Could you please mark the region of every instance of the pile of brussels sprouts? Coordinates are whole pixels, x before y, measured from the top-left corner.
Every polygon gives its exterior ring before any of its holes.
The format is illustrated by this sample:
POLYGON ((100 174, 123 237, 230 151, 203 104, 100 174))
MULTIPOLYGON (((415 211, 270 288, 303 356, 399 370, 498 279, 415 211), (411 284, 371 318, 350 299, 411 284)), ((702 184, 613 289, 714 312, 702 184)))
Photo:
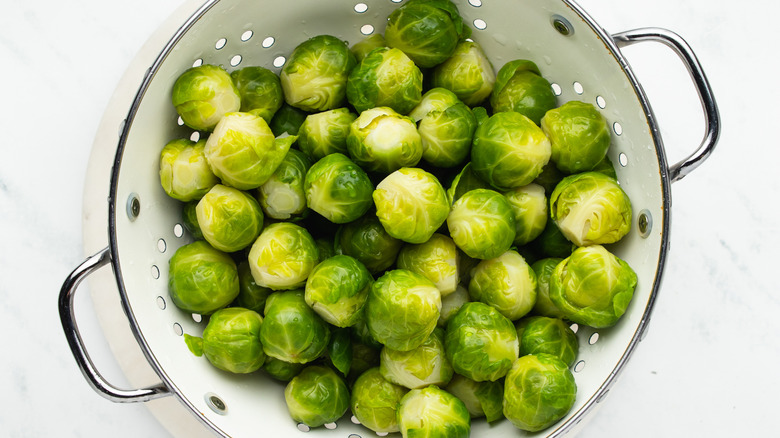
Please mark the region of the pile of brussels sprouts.
POLYGON ((201 140, 173 139, 161 150, 160 179, 166 193, 181 202, 183 222, 195 241, 176 250, 169 264, 169 290, 173 303, 184 311, 208 317, 202 336, 185 335, 190 350, 224 371, 245 374, 260 371, 287 384, 284 394, 291 418, 314 428, 336 421, 349 411, 366 427, 377 432, 400 432, 404 436, 468 437, 472 417, 494 422, 505 417, 523 431, 543 431, 568 413, 577 397, 571 368, 578 354, 578 339, 570 327, 573 322, 601 329, 613 326, 626 311, 638 280, 633 270, 604 246, 619 241, 631 228, 631 204, 607 156, 611 136, 604 117, 591 104, 575 101, 560 104, 538 67, 530 60, 512 60, 496 72, 450 0, 408 0, 388 16, 386 31, 351 45, 330 35, 315 36, 297 46, 278 75, 262 67, 244 67, 229 73, 220 66, 202 65, 187 69, 173 84, 172 102, 185 125, 201 133, 201 140))

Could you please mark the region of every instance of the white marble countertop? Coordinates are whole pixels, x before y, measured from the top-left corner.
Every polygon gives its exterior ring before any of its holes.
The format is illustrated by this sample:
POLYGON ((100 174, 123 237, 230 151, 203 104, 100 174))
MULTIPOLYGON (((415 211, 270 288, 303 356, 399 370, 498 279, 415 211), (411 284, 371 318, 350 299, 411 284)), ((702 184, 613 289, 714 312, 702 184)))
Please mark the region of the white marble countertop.
MULTIPOLYGON (((775 28, 766 18, 780 14, 780 6, 772 0, 757 0, 741 5, 700 0, 660 0, 652 1, 583 0, 579 2, 602 27, 613 32, 648 26, 665 27, 682 35, 696 52, 707 73, 721 111, 723 131, 717 150, 707 162, 673 187, 671 246, 664 281, 648 334, 601 406, 579 437, 735 436, 776 434, 773 421, 780 385, 776 367, 780 352, 780 297, 774 276, 780 237, 777 166, 780 159, 778 140, 773 137, 778 97, 775 28)), ((65 3, 46 0, 39 2, 7 2, 0 17, 0 77, 2 81, 0 167, 0 333, 5 334, 0 362, 0 430, 5 437, 168 436, 166 431, 143 404, 114 404, 98 396, 81 377, 63 336, 55 301, 64 278, 83 260, 88 249, 82 244, 82 206, 87 162, 103 112, 127 66, 150 35, 181 4, 183 0, 139 0, 121 3, 80 0, 65 3)), ((653 104, 671 160, 681 159, 696 148, 702 134, 701 114, 687 79, 673 56, 658 55, 651 49, 625 50, 653 104)), ((106 343, 88 294, 80 294, 76 302, 78 320, 99 370, 120 387, 125 381, 106 343)))

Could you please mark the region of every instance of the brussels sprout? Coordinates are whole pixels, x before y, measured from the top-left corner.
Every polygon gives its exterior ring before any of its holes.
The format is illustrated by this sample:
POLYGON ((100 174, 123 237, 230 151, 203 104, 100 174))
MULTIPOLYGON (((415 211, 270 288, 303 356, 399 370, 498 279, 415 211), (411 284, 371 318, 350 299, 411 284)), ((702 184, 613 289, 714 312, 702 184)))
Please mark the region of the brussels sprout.
POLYGON ((403 167, 414 166, 420 161, 423 153, 422 140, 412 119, 402 115, 388 107, 377 107, 362 112, 352 123, 346 141, 348 153, 355 162, 367 170, 386 174, 403 167))
POLYGON ((558 318, 539 316, 533 316, 520 320, 516 326, 520 345, 520 356, 531 354, 548 354, 556 357, 565 363, 569 367, 573 365, 578 353, 579 343, 577 336, 567 323, 558 318))
POLYGON ((459 398, 465 405, 469 413, 471 418, 476 418, 485 417, 487 422, 493 422, 503 417, 503 381, 492 381, 478 382, 455 373, 450 383, 444 389, 459 398))
POLYGON ((308 114, 304 111, 284 103, 275 114, 268 125, 276 137, 281 137, 285 134, 296 137, 308 114))
POLYGON ((466 38, 470 35, 470 29, 464 25, 456 5, 448 0, 410 0, 389 15, 385 33, 385 38, 389 46, 400 49, 412 59, 414 63, 422 68, 433 67, 443 62, 453 54, 459 41, 466 38))
POLYGON ((289 149, 284 158, 269 179, 258 188, 257 196, 263 211, 270 218, 281 220, 293 220, 303 218, 308 212, 304 188, 305 176, 311 165, 309 158, 299 150, 289 149))
POLYGON ((280 80, 278 76, 270 70, 259 66, 250 66, 236 70, 231 73, 231 77, 241 97, 241 101, 240 112, 248 112, 261 117, 269 124, 273 117, 282 105, 284 101, 280 80))
POLYGON ((557 318, 563 318, 566 316, 552 302, 549 297, 550 277, 557 264, 564 260, 563 258, 555 257, 548 257, 536 261, 531 266, 537 276, 537 299, 533 309, 533 313, 543 316, 557 318))
POLYGON ((617 180, 617 174, 614 166, 609 156, 605 156, 592 170, 592 171, 601 173, 614 179, 617 180))
POLYGON ((396 269, 385 273, 372 284, 365 309, 366 322, 370 333, 373 338, 384 345, 395 350, 408 351, 421 345, 435 329, 441 306, 441 296, 439 291, 431 281, 421 275, 402 269, 396 269))
POLYGON ((553 220, 547 220, 544 230, 530 245, 542 258, 547 257, 563 258, 568 257, 576 246, 564 236, 553 220))
POLYGON ((284 391, 285 399, 291 417, 296 421, 312 427, 317 427, 334 422, 342 417, 349 407, 350 397, 349 390, 344 380, 335 373, 332 369, 320 366, 308 366, 289 382, 284 391))
POLYGON ((547 111, 554 109, 557 105, 557 99, 549 82, 541 74, 536 64, 528 60, 515 60, 507 63, 498 71, 493 91, 490 98, 490 102, 495 112, 515 112, 525 115, 538 126, 542 118, 547 111))
POLYGON ((615 243, 631 230, 632 208, 630 200, 617 181, 599 172, 585 172, 566 177, 556 187, 550 197, 550 214, 552 219, 566 238, 578 246, 615 243))
POLYGON ((456 245, 470 257, 481 259, 488 259, 496 257, 504 253, 510 248, 515 237, 515 221, 511 206, 506 198, 498 192, 487 189, 475 189, 464 194, 453 204, 451 212, 446 221, 451 236, 456 245))
POLYGON ((267 226, 261 233, 251 247, 248 256, 248 260, 253 277, 258 285, 276 290, 283 289, 290 289, 304 286, 310 272, 319 261, 317 247, 309 232, 301 226, 290 223, 281 222, 267 226))
POLYGON ((204 152, 205 141, 202 140, 196 143, 188 139, 176 139, 167 143, 161 151, 159 172, 161 184, 166 193, 173 198, 184 202, 201 199, 214 185, 219 184, 219 180, 208 165, 204 152))
POLYGON ((543 187, 547 195, 551 194, 557 184, 567 175, 563 173, 556 167, 555 163, 551 159, 543 168, 541 173, 535 178, 533 182, 543 187))
POLYGON ((229 73, 219 66, 205 64, 188 69, 177 78, 172 88, 172 103, 184 123, 191 128, 202 131, 212 131, 219 120, 227 113, 239 111, 241 105, 239 92, 232 80, 229 73))
POLYGON ((370 273, 361 262, 347 255, 336 255, 318 264, 311 272, 305 285, 305 297, 307 304, 313 308, 325 321, 338 327, 347 327, 355 324, 366 301, 372 278, 370 273))
POLYGON ((550 161, 551 149, 550 142, 541 129, 528 118, 518 112, 497 112, 476 129, 471 152, 472 169, 483 180, 499 190, 508 190, 529 184, 541 173, 543 168, 550 161))
POLYGON ((477 126, 476 118, 468 106, 461 102, 459 102, 441 111, 434 110, 428 113, 419 121, 418 130, 423 148, 422 159, 432 165, 444 168, 450 168, 461 164, 469 157, 474 133, 477 126))
POLYGON ((338 153, 333 153, 319 160, 311 166, 305 176, 304 187, 308 207, 332 222, 338 224, 350 222, 363 216, 372 206, 372 195, 374 188, 367 174, 356 164, 345 155, 338 153))
POLYGON ((349 374, 353 358, 353 353, 351 336, 349 330, 345 328, 335 328, 331 330, 331 337, 327 349, 327 355, 332 365, 345 377, 349 374))
POLYGON ((519 347, 516 330, 512 322, 493 307, 481 302, 470 302, 463 305, 455 316, 449 321, 445 338, 445 348, 446 354, 456 373, 477 381, 495 381, 505 376, 512 364, 519 354, 519 347))
POLYGON ((432 75, 432 87, 442 87, 452 91, 465 105, 475 106, 484 102, 492 92, 496 80, 496 76, 492 65, 479 44, 473 41, 462 41, 457 46, 452 56, 434 68, 432 75))
POLYGON ((269 356, 290 363, 308 363, 320 357, 326 351, 330 338, 330 330, 328 324, 306 304, 303 290, 292 290, 273 293, 266 302, 265 317, 261 328, 260 335, 265 353, 269 356))
POLYGON ((351 256, 360 261, 373 274, 377 274, 391 267, 396 261, 397 256, 403 245, 402 241, 389 235, 375 214, 369 212, 358 220, 342 225, 336 236, 337 244, 343 254, 351 256))
POLYGON ((459 283, 458 260, 458 250, 451 238, 442 234, 436 233, 429 240, 420 244, 408 244, 403 247, 398 255, 397 264, 398 268, 409 270, 424 276, 433 282, 443 297, 454 292, 459 283))
POLYGON ((282 138, 275 138, 271 130, 263 118, 249 113, 233 112, 225 115, 216 126, 213 133, 207 139, 204 151, 209 165, 214 173, 221 179, 224 184, 243 190, 247 190, 257 188, 267 181, 284 158, 291 145, 296 140, 296 136, 289 136, 282 138))
POLYGON ((373 199, 377 210, 376 214, 387 233, 393 237, 408 243, 422 243, 426 241, 444 224, 450 212, 450 206, 445 190, 433 175, 419 168, 401 168, 384 178, 377 186, 373 194, 373 199))
POLYGON ((347 108, 338 108, 331 110, 308 115, 299 129, 297 143, 301 151, 314 161, 318 160, 332 153, 338 153, 347 154, 347 137, 349 133, 351 123, 358 117, 347 108))
POLYGON ((190 201, 183 204, 182 209, 182 223, 184 227, 191 235, 194 240, 204 240, 204 238, 197 221, 197 216, 196 209, 198 201, 190 201))
POLYGON ((563 172, 570 174, 592 170, 595 166, 603 160, 610 145, 610 134, 605 117, 591 104, 578 101, 569 101, 557 108, 550 109, 541 120, 541 128, 550 140, 551 144, 551 157, 557 168, 563 172))
POLYGON ((553 356, 541 354, 523 356, 514 363, 505 380, 503 410, 504 414, 514 426, 522 430, 533 432, 542 430, 550 426, 567 414, 574 404, 577 388, 573 375, 564 362, 553 356))
POLYGON ((473 171, 471 162, 468 162, 457 175, 456 175, 447 191, 448 198, 453 205, 464 193, 476 189, 491 189, 492 187, 488 184, 480 179, 473 171))
POLYGON ((570 256, 557 265, 550 277, 549 295, 551 300, 564 314, 569 320, 595 328, 604 328, 613 326, 625 312, 632 298, 637 282, 637 275, 627 263, 611 253, 601 245, 593 245, 575 249, 570 256))
POLYGON ((334 245, 333 241, 327 238, 316 238, 315 243, 317 247, 319 256, 318 260, 321 262, 333 256, 337 255, 334 245))
POLYGON ((445 88, 437 87, 428 90, 423 95, 421 100, 407 115, 417 122, 421 121, 426 115, 432 112, 441 112, 454 105, 461 102, 453 92, 445 88))
POLYGON ((445 386, 451 379, 453 375, 453 368, 446 358, 444 350, 444 329, 436 328, 428 338, 419 346, 409 351, 400 351, 385 347, 381 350, 380 359, 380 370, 383 377, 391 382, 412 389, 420 388, 432 385, 445 386))
POLYGON ((306 364, 292 363, 287 362, 269 356, 268 355, 262 369, 271 377, 279 381, 288 382, 297 375, 307 366, 306 364))
POLYGON ((381 344, 377 343, 378 347, 367 345, 356 338, 354 335, 354 326, 349 330, 353 333, 352 340, 352 361, 350 365, 349 374, 347 377, 348 381, 354 384, 356 379, 367 370, 379 366, 380 362, 380 358, 381 344))
POLYGON ((168 289, 173 303, 179 308, 188 312, 204 315, 208 315, 232 302, 239 293, 239 282, 236 264, 230 256, 214 248, 205 241, 198 241, 185 245, 176 250, 169 262, 169 280, 168 289))
POLYGON ((293 51, 280 73, 280 79, 286 103, 294 107, 310 112, 316 112, 339 108, 345 104, 347 79, 356 62, 355 58, 344 41, 329 35, 318 35, 307 40, 297 46, 293 51))
POLYGON ((528 185, 513 189, 504 193, 512 208, 514 214, 516 229, 514 244, 520 246, 524 245, 535 239, 541 234, 545 227, 549 216, 548 211, 548 204, 544 188, 538 184, 530 183, 528 185))
POLYGON ((252 373, 262 366, 266 358, 260 338, 260 334, 263 318, 255 311, 237 307, 231 307, 218 310, 211 315, 208 323, 204 330, 201 338, 188 337, 188 343, 198 343, 209 362, 217 368, 231 373, 242 374, 252 373))
POLYGON ((425 388, 411 390, 402 398, 398 410, 398 423, 403 438, 425 437, 430 438, 466 438, 470 436, 471 419, 469 413, 464 404, 460 399, 436 386, 430 386, 425 388))
POLYGON ((406 114, 414 108, 422 99, 423 79, 422 73, 418 67, 402 50, 385 47, 380 47, 369 52, 351 72, 347 82, 346 92, 348 101, 355 109, 359 113, 375 107, 389 107, 401 114, 406 114))
POLYGON ((352 45, 350 49, 359 64, 372 50, 382 47, 387 47, 386 41, 381 33, 374 33, 352 45))
POLYGON ((262 315, 264 311, 266 300, 273 290, 258 285, 255 281, 250 269, 248 261, 245 259, 238 263, 237 268, 239 280, 239 293, 232 305, 252 310, 262 315))
POLYGON ((350 327, 353 338, 359 342, 371 348, 376 349, 377 356, 376 357, 377 361, 376 365, 378 365, 379 351, 384 345, 376 340, 371 333, 368 327, 366 315, 366 305, 356 323, 350 327))
POLYGON ((491 305, 507 318, 514 321, 526 315, 533 307, 536 301, 536 291, 537 283, 536 274, 521 255, 517 251, 509 250, 495 258, 486 260, 479 263, 475 269, 468 287, 470 296, 475 300, 491 305))
POLYGON ((397 416, 398 406, 403 396, 409 391, 405 388, 390 382, 383 377, 378 367, 374 367, 361 374, 356 380, 352 388, 350 405, 352 413, 362 425, 378 433, 388 433, 399 432, 397 416))
POLYGON ((460 309, 464 304, 471 301, 468 291, 464 286, 458 285, 455 291, 445 296, 442 296, 442 306, 439 319, 437 322, 437 327, 446 328, 448 322, 460 309))
POLYGON ((263 213, 256 199, 245 192, 228 186, 217 184, 199 201, 196 207, 197 221, 205 239, 215 248, 225 252, 235 252, 245 248, 252 244, 259 235, 263 226, 263 213))

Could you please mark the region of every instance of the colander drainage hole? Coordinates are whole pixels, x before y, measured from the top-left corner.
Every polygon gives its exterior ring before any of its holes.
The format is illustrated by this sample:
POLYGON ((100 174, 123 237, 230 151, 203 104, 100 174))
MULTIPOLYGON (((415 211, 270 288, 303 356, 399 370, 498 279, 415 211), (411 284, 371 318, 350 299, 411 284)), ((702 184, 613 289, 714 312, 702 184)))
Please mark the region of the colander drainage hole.
POLYGON ((606 106, 606 102, 605 98, 599 95, 599 96, 596 97, 596 103, 599 108, 604 109, 606 106))
POLYGON ((173 230, 175 237, 179 238, 183 236, 184 232, 183 226, 179 223, 176 223, 173 228, 173 230))
POLYGON ((240 38, 242 42, 246 42, 251 39, 251 38, 253 35, 253 31, 251 30, 247 30, 242 34, 240 38))
POLYGON ((230 65, 234 67, 238 66, 242 61, 242 56, 237 54, 230 58, 230 65))
POLYGON ((339 426, 335 423, 328 423, 324 424, 325 429, 334 430, 339 426))
POLYGON ((183 334, 183 330, 182 326, 178 323, 174 323, 173 326, 174 333, 178 336, 182 336, 183 334))
POLYGON ((574 366, 573 370, 578 373, 582 371, 583 370, 585 366, 585 361, 583 360, 579 360, 574 366))
POLYGON ((303 423, 298 423, 297 426, 298 429, 303 432, 308 432, 312 429, 309 426, 303 423))
POLYGON ((364 35, 370 35, 374 32, 374 28, 373 26, 369 24, 366 24, 361 27, 360 32, 364 35))
POLYGON ((220 50, 225 47, 225 46, 227 43, 227 39, 225 38, 221 38, 217 40, 215 44, 215 48, 216 50, 220 50))
POLYGON ((161 296, 157 296, 156 301, 158 306, 161 310, 165 310, 167 306, 165 299, 161 296))
POLYGON ((203 59, 199 58, 193 62, 192 66, 195 67, 201 66, 203 63, 203 59))
POLYGON ((474 7, 481 7, 482 5, 482 1, 480 0, 469 0, 469 4, 474 7))
POLYGON ((576 334, 579 328, 578 324, 574 323, 570 326, 571 330, 576 334))
POLYGON ((227 407, 224 401, 217 395, 213 393, 208 393, 204 395, 204 399, 207 405, 211 410, 220 415, 227 415, 227 407))
POLYGON ((346 438, 363 438, 359 435, 355 434, 351 434, 346 438))
POLYGON ((484 30, 487 28, 487 24, 484 20, 480 19, 475 19, 473 22, 475 28, 480 30, 484 30))
POLYGON ((157 248, 160 253, 164 253, 167 249, 167 244, 165 240, 161 238, 157 241, 157 248))
POLYGON ((194 322, 198 323, 202 322, 202 315, 194 313, 191 315, 194 322))
POLYGON ((367 11, 368 7, 365 3, 357 3, 354 7, 355 12, 360 13, 364 13, 367 11))
POLYGON ((613 125, 613 130, 615 133, 615 134, 619 136, 622 135, 623 131, 622 126, 619 122, 614 122, 613 125))
POLYGON ((283 56, 277 56, 273 61, 274 68, 275 67, 280 68, 285 65, 286 60, 287 59, 283 56))
POLYGON ((584 88, 582 84, 576 81, 572 84, 573 89, 578 95, 582 95, 584 91, 584 88))
POLYGON ((551 87, 553 91, 553 92, 556 96, 560 96, 562 93, 562 89, 560 85, 556 83, 551 83, 551 87))
POLYGON ((623 167, 626 167, 628 164, 628 157, 625 153, 621 152, 618 156, 618 160, 619 164, 623 167))
POLYGON ((274 45, 275 41, 275 38, 271 36, 269 36, 264 39, 261 44, 263 48, 269 48, 274 45))
POLYGON ((190 140, 197 143, 200 139, 200 134, 198 131, 194 131, 190 136, 190 140))
POLYGON ((160 272, 159 268, 155 265, 152 265, 151 268, 151 272, 152 278, 157 279, 161 278, 160 277, 160 272))
POLYGON ((599 333, 595 332, 589 337, 588 342, 591 345, 595 345, 599 338, 599 333))

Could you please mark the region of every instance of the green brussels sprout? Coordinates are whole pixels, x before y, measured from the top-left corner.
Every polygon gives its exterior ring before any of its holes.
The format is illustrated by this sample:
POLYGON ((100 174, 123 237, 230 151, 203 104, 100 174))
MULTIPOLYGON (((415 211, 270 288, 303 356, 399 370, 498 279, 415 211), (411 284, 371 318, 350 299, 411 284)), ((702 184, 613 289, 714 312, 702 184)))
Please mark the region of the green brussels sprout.
POLYGON ((553 220, 547 220, 545 227, 541 234, 529 244, 542 258, 548 257, 563 258, 568 257, 576 246, 563 235, 561 231, 553 220))
POLYGON ((468 162, 457 175, 456 175, 447 191, 448 198, 453 205, 464 193, 476 189, 493 189, 490 185, 483 181, 473 172, 471 162, 468 162))
POLYGON ((326 351, 331 335, 329 326, 319 315, 306 304, 303 290, 286 291, 274 292, 266 301, 265 316, 260 333, 260 337, 265 353, 269 356, 290 363, 308 363, 322 356, 326 351))
POLYGON ((381 273, 395 264, 397 257, 403 245, 402 241, 389 235, 375 214, 368 213, 355 221, 342 225, 337 234, 336 239, 342 253, 356 258, 373 274, 381 273))
POLYGON ((303 42, 295 48, 280 73, 280 79, 286 103, 294 107, 310 112, 319 112, 342 107, 345 103, 347 79, 356 62, 355 58, 344 41, 329 35, 318 35, 303 42))
POLYGON ((432 86, 445 88, 454 92, 461 101, 469 106, 480 105, 489 97, 493 90, 497 78, 492 65, 479 44, 473 41, 462 41, 457 45, 453 55, 435 67, 432 73, 432 86))
POLYGON ((268 356, 267 357, 262 369, 270 376, 276 380, 284 382, 288 382, 302 371, 307 366, 306 364, 292 363, 287 362, 268 356))
POLYGON ((263 211, 268 217, 279 220, 294 220, 302 218, 308 213, 306 196, 304 188, 305 176, 311 165, 309 158, 301 151, 294 149, 289 149, 284 158, 269 179, 257 189, 257 196, 263 211))
POLYGON ((273 117, 282 105, 284 101, 283 94, 279 77, 272 71, 263 67, 257 66, 249 66, 233 71, 230 75, 241 97, 241 102, 240 111, 254 114, 261 117, 269 124, 273 117))
POLYGON ((481 302, 470 302, 463 305, 458 312, 448 323, 445 338, 445 352, 455 372, 476 381, 495 381, 505 376, 519 355, 519 346, 516 329, 512 322, 493 307, 481 302))
POLYGON ((573 375, 564 362, 553 356, 540 354, 523 356, 514 363, 505 380, 503 408, 504 415, 516 427, 522 430, 533 432, 542 430, 550 426, 567 414, 571 409, 575 401, 577 388, 573 375))
POLYGON ((536 301, 536 291, 537 283, 536 274, 521 255, 516 250, 509 250, 495 258, 481 261, 475 269, 468 287, 470 296, 475 300, 483 302, 492 306, 508 319, 514 321, 519 319, 531 311, 536 301))
POLYGON ((388 45, 401 50, 411 58, 415 64, 423 68, 433 67, 443 62, 453 54, 459 42, 470 35, 470 30, 463 22, 456 5, 448 0, 410 0, 389 15, 384 35, 388 45))
POLYGON ((219 120, 227 113, 239 111, 241 105, 239 92, 227 71, 218 66, 206 64, 189 68, 178 77, 174 83, 171 97, 173 105, 184 123, 195 130, 206 131, 212 131, 219 120))
POLYGON ((445 296, 442 296, 442 306, 439 319, 437 322, 437 327, 446 328, 448 322, 460 309, 464 304, 471 301, 468 291, 464 286, 458 285, 455 291, 445 296))
POLYGON ((448 295, 455 291, 459 283, 458 260, 458 250, 452 239, 446 235, 434 233, 430 239, 420 244, 407 244, 400 250, 397 260, 398 268, 409 270, 422 275, 431 280, 438 289, 443 297, 448 295))
POLYGON ((165 192, 173 198, 184 202, 201 199, 214 185, 219 184, 219 180, 208 165, 204 152, 205 141, 194 142, 188 139, 177 139, 169 142, 163 147, 160 157, 160 169, 159 173, 161 184, 165 192))
POLYGON ((308 114, 304 111, 284 103, 274 115, 269 124, 269 126, 275 137, 281 137, 285 134, 296 137, 308 114))
POLYGON ((478 382, 458 374, 455 374, 450 382, 444 389, 459 398, 465 405, 469 413, 471 418, 478 418, 485 417, 487 422, 493 422, 503 418, 503 382, 499 380, 494 382, 488 381, 478 382))
POLYGON ((463 402, 458 398, 434 385, 424 388, 411 390, 402 398, 398 408, 398 421, 401 434, 403 438, 425 437, 430 438, 466 438, 470 436, 471 417, 463 402))
POLYGON ((556 357, 565 363, 569 367, 573 365, 578 353, 579 343, 577 336, 567 323, 560 319, 542 316, 533 316, 520 320, 516 326, 520 345, 520 356, 532 354, 548 354, 556 357))
POLYGON ((336 255, 316 265, 309 275, 305 288, 305 300, 325 321, 338 327, 347 327, 355 324, 365 304, 372 281, 371 275, 362 263, 354 258, 347 255, 336 255))
POLYGON ((579 101, 569 101, 557 108, 549 109, 541 120, 541 128, 550 140, 551 144, 551 159, 562 172, 572 174, 591 170, 604 159, 610 145, 610 134, 605 117, 591 104, 579 101))
POLYGON ((490 259, 501 255, 511 247, 515 237, 515 219, 510 203, 504 196, 494 190, 484 189, 476 189, 465 193, 453 204, 451 212, 446 220, 450 235, 458 248, 471 257, 479 259, 490 259))
POLYGON ((534 314, 555 318, 563 318, 566 316, 552 302, 549 296, 550 278, 555 268, 563 259, 559 257, 548 257, 535 261, 531 266, 537 276, 537 299, 532 310, 534 314))
POLYGON ((284 158, 296 137, 290 136, 282 138, 275 138, 271 130, 263 118, 249 113, 233 112, 225 115, 217 124, 213 132, 207 139, 204 151, 209 165, 214 173, 226 184, 241 190, 250 190, 258 187, 267 181, 284 158))
POLYGON ((614 326, 626 310, 632 298, 637 282, 637 275, 627 263, 611 253, 601 245, 590 246, 577 248, 572 254, 557 265, 550 277, 549 296, 554 305, 562 311, 568 320, 595 328, 605 328, 614 326))
POLYGON ((326 351, 328 358, 333 366, 345 377, 349 375, 350 370, 353 359, 352 341, 350 331, 345 328, 335 328, 331 330, 331 337, 326 351))
POLYGON ((210 317, 207 325, 203 331, 202 338, 196 338, 185 334, 186 341, 192 350, 192 343, 197 345, 196 354, 202 351, 210 363, 219 369, 238 374, 245 374, 254 372, 262 366, 266 358, 260 338, 260 334, 263 318, 257 312, 247 309, 236 307, 230 307, 215 311, 210 317))
POLYGON ((310 272, 319 261, 317 247, 312 237, 306 229, 293 223, 281 222, 267 226, 261 233, 251 247, 248 256, 248 260, 253 277, 258 285, 276 290, 285 289, 290 289, 304 286, 310 272))
POLYGON ((543 231, 546 226, 547 220, 549 216, 548 211, 548 204, 544 188, 537 184, 532 183, 518 188, 512 189, 504 193, 512 208, 514 214, 516 229, 514 244, 518 246, 526 245, 538 237, 543 231))
POLYGON ((555 163, 551 159, 543 168, 541 173, 534 179, 533 183, 537 184, 543 187, 547 195, 551 194, 557 184, 567 175, 563 173, 556 167, 555 163))
POLYGON ((315 243, 317 247, 319 256, 319 263, 333 256, 337 255, 334 247, 334 243, 332 240, 325 238, 316 238, 315 243))
POLYGON ((384 178, 376 187, 373 196, 377 216, 389 235, 408 243, 422 243, 428 240, 444 223, 450 213, 450 205, 445 191, 436 177, 420 168, 401 168, 384 178))
POLYGON ((431 281, 417 273, 401 269, 397 269, 386 272, 372 284, 365 308, 365 318, 371 336, 386 347, 401 351, 409 351, 421 345, 435 329, 441 306, 441 296, 439 291, 431 281))
POLYGON ((236 264, 229 255, 214 248, 205 241, 196 241, 178 248, 169 261, 169 279, 168 290, 174 304, 179 308, 185 311, 197 314, 208 315, 228 305, 235 299, 239 292, 239 282, 236 264))
POLYGON ((423 154, 422 140, 412 119, 402 115, 388 107, 376 107, 364 111, 352 122, 346 141, 348 153, 355 162, 366 170, 386 174, 403 167, 414 166, 419 162, 423 154))
POLYGON ((352 45, 350 49, 359 64, 372 50, 382 47, 387 47, 386 41, 381 33, 374 33, 352 45))
POLYGON ((536 64, 528 60, 515 60, 507 63, 498 71, 490 101, 494 112, 515 112, 525 115, 538 126, 542 118, 547 111, 554 109, 557 105, 557 99, 548 81, 542 76, 536 64))
POLYGON ((234 306, 252 310, 262 315, 264 311, 266 300, 273 290, 265 287, 260 286, 254 281, 248 261, 245 259, 238 263, 237 268, 239 279, 239 292, 233 303, 234 306))
POLYGON ((353 338, 359 342, 369 347, 377 350, 376 352, 377 366, 379 363, 379 351, 383 346, 383 344, 377 341, 370 332, 367 322, 366 313, 366 305, 356 323, 350 327, 353 338))
POLYGON ((550 216, 565 237, 578 246, 613 243, 618 241, 631 230, 632 208, 630 200, 616 180, 598 172, 585 172, 566 177, 556 187, 550 197, 550 216))
POLYGON ((499 190, 508 190, 529 184, 541 173, 544 166, 549 162, 551 154, 550 142, 541 129, 528 118, 519 113, 511 111, 496 113, 476 129, 471 152, 472 170, 483 180, 499 190))
POLYGON ((347 138, 351 125, 358 116, 346 108, 335 109, 308 115, 299 129, 297 142, 299 149, 314 161, 318 160, 332 153, 338 153, 347 154, 347 138))
POLYGON ((305 176, 304 187, 308 207, 332 222, 338 224, 348 223, 363 216, 372 206, 372 195, 374 188, 372 183, 365 171, 345 155, 338 153, 333 153, 322 158, 311 166, 305 176))
POLYGON ((194 240, 204 240, 204 238, 197 221, 197 217, 196 208, 199 201, 190 201, 183 204, 182 209, 182 223, 187 232, 189 232, 194 240))
POLYGON ((350 399, 349 389, 343 379, 331 369, 323 366, 307 366, 287 384, 284 393, 289 413, 294 420, 312 427, 317 427, 334 422, 342 417, 349 407, 350 399))
POLYGON ((453 375, 453 368, 446 358, 444 350, 444 329, 436 328, 422 344, 410 351, 399 351, 386 347, 382 348, 380 355, 380 370, 383 377, 391 382, 412 389, 435 385, 441 386, 448 384, 453 375))
POLYGON ((206 195, 201 198, 196 207, 197 221, 206 241, 219 250, 226 252, 235 252, 245 248, 252 244, 259 235, 263 226, 263 214, 261 208, 256 199, 246 192, 217 183, 206 195))
POLYGON ((399 432, 397 415, 399 403, 408 390, 385 379, 377 366, 364 371, 357 379, 352 387, 350 406, 353 414, 362 425, 377 433, 388 433, 399 432))
POLYGON ((380 366, 380 358, 381 344, 377 343, 378 347, 367 345, 354 336, 353 326, 350 330, 352 335, 352 361, 350 365, 349 373, 346 379, 353 385, 358 377, 366 371, 372 368, 380 366))
POLYGON ((420 122, 427 115, 432 112, 441 112, 454 105, 461 102, 455 93, 445 88, 439 87, 429 89, 423 94, 420 102, 407 114, 416 122, 420 122))
POLYGON ((401 50, 387 47, 380 47, 369 52, 357 65, 349 75, 346 88, 346 93, 348 101, 355 109, 359 113, 375 107, 389 107, 401 114, 406 114, 414 108, 422 99, 423 79, 422 73, 417 65, 401 50))
POLYGON ((477 127, 477 122, 476 118, 468 106, 461 102, 459 102, 441 111, 432 111, 426 114, 419 122, 418 129, 423 149, 422 159, 431 165, 443 168, 451 168, 461 164, 468 159, 471 148, 474 133, 477 127))
POLYGON ((618 180, 616 170, 609 156, 605 156, 592 170, 592 171, 601 173, 614 179, 618 180))

